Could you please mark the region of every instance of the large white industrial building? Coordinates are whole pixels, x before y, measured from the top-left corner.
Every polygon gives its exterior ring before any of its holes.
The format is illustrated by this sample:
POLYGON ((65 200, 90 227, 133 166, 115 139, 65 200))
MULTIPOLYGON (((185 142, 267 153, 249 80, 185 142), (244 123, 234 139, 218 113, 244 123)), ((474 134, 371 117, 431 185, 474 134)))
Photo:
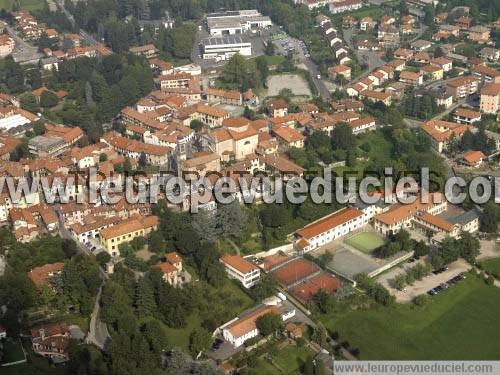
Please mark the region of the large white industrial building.
POLYGON ((201 44, 203 51, 203 59, 220 59, 224 60, 229 58, 235 54, 238 53, 243 56, 252 56, 252 47, 251 42, 242 36, 236 35, 227 35, 229 36, 217 37, 210 37, 202 40, 201 44))
POLYGON ((240 34, 252 30, 260 29, 272 26, 272 20, 267 16, 263 16, 256 10, 241 10, 237 11, 231 11, 208 14, 206 17, 207 26, 211 36, 231 35, 240 34))

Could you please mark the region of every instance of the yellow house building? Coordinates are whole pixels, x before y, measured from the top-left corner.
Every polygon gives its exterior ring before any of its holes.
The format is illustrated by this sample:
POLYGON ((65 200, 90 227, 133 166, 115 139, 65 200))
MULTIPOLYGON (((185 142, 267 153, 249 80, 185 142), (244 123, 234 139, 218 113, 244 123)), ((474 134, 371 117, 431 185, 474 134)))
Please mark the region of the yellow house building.
POLYGON ((138 216, 134 216, 118 224, 105 228, 100 231, 100 235, 101 243, 106 249, 111 256, 119 256, 119 245, 123 243, 127 243, 138 237, 142 237, 148 234, 157 228, 159 220, 157 216, 148 216, 144 217, 138 216))

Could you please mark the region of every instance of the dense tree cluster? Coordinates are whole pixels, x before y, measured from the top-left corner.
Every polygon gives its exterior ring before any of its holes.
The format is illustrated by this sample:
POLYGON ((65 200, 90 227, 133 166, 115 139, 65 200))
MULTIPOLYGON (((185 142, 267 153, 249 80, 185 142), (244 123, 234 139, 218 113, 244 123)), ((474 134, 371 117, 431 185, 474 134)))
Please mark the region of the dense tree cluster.
POLYGON ((255 59, 247 60, 237 53, 227 62, 222 71, 220 78, 221 82, 243 92, 250 88, 258 88, 264 86, 269 74, 269 70, 267 60, 262 56, 255 59))
POLYGON ((112 119, 123 107, 135 103, 137 99, 149 93, 153 87, 153 79, 151 70, 148 63, 143 59, 129 54, 125 55, 113 54, 100 60, 83 57, 62 62, 58 70, 48 82, 48 87, 53 90, 66 89, 71 100, 65 103, 62 109, 55 112, 55 116, 65 124, 79 126, 84 129, 91 140, 97 140, 103 129, 99 125, 112 119))
POLYGON ((478 239, 469 232, 462 232, 458 239, 448 237, 441 241, 441 243, 430 251, 430 262, 435 269, 441 268, 456 260, 461 257, 471 263, 474 263, 476 258, 480 252, 480 244, 478 239))
POLYGON ((444 106, 439 106, 434 98, 429 95, 416 96, 412 93, 408 93, 402 102, 401 107, 403 113, 408 116, 420 119, 426 120, 431 118, 444 110, 444 106))
POLYGON ((385 258, 391 257, 401 251, 406 251, 404 252, 412 251, 414 244, 410 237, 409 233, 403 229, 392 235, 389 235, 387 243, 376 249, 375 253, 378 257, 385 258))

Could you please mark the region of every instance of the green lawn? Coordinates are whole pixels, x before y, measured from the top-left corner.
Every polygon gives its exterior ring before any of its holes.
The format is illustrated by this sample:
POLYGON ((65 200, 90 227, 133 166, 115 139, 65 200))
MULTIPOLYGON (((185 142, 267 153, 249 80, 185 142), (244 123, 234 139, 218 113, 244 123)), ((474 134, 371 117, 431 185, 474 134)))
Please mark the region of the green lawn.
POLYGON ((426 306, 420 308, 410 304, 399 304, 389 307, 373 307, 367 310, 358 310, 341 313, 336 312, 320 318, 330 330, 339 332, 341 341, 348 341, 352 348, 360 348, 360 359, 394 360, 398 359, 431 360, 500 360, 500 326, 497 321, 500 314, 500 288, 488 286, 480 279, 468 274, 467 279, 431 299, 426 306))
POLYGON ((488 272, 497 273, 495 274, 500 274, 500 258, 495 258, 487 260, 481 262, 482 265, 484 270, 488 272))
POLYGON ((267 357, 262 357, 257 360, 256 366, 250 369, 248 373, 253 375, 282 374, 290 375, 293 374, 300 374, 303 365, 308 357, 314 355, 313 351, 307 347, 297 347, 293 345, 288 345, 278 351, 277 355, 273 357, 274 365, 267 357))
POLYGON ((28 363, 5 367, 1 367, 0 373, 3 375, 65 375, 67 372, 67 367, 60 366, 56 367, 52 365, 50 365, 48 360, 44 358, 33 353, 29 347, 29 342, 25 342, 24 345, 25 350, 27 350, 28 363))
MULTIPOLYGON (((21 8, 23 10, 33 11, 37 10, 42 9, 44 5, 44 1, 40 0, 20 0, 21 8)), ((0 9, 12 10, 12 5, 14 2, 14 0, 0 0, 0 9)))
POLYGON ((385 243, 384 239, 378 234, 373 232, 363 232, 354 235, 344 241, 344 242, 353 247, 365 253, 369 254, 373 252, 377 248, 381 246, 385 243))
POLYGON ((298 347, 290 345, 278 351, 278 355, 273 359, 279 367, 284 370, 286 374, 295 374, 299 373, 301 368, 305 362, 308 357, 314 354, 308 347, 298 347))
POLYGON ((3 357, 2 361, 3 363, 7 363, 19 361, 24 359, 24 354, 22 348, 22 346, 19 340, 12 341, 8 340, 4 341, 3 342, 3 357))

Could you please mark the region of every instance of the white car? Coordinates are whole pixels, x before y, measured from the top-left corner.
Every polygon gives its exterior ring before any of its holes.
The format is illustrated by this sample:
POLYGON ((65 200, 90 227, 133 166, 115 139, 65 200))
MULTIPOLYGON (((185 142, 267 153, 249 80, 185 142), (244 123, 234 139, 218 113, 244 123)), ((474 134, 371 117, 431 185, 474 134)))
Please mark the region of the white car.
POLYGON ((319 73, 317 76, 317 79, 321 79, 321 75, 319 73))
POLYGON ((287 297, 281 292, 280 291, 277 295, 277 297, 284 301, 288 300, 287 299, 287 297))

